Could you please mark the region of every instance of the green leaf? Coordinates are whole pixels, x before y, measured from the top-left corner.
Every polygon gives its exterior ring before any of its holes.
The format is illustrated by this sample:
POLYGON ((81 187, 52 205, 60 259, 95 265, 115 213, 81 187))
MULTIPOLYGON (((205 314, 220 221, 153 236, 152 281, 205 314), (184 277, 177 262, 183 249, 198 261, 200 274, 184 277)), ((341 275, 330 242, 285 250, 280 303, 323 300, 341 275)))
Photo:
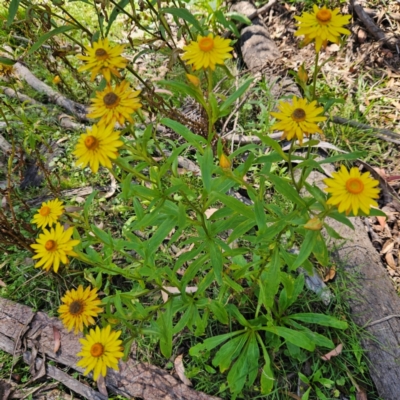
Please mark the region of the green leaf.
POLYGON ((292 269, 297 268, 300 266, 307 260, 311 253, 313 249, 318 236, 320 232, 318 231, 307 231, 303 242, 301 246, 300 251, 294 263, 293 264, 292 269))
POLYGON ((279 326, 273 326, 271 327, 265 327, 261 328, 261 329, 275 334, 283 338, 289 342, 297 346, 305 349, 310 351, 314 351, 315 345, 306 334, 300 331, 296 331, 285 327, 279 326))
POLYGON ((172 129, 180 135, 189 143, 195 147, 202 155, 203 153, 203 149, 202 145, 204 145, 207 143, 204 138, 191 132, 187 127, 173 120, 167 118, 163 118, 160 122, 164 125, 172 129))
POLYGON ((213 366, 219 367, 221 374, 228 369, 233 361, 239 354, 246 342, 248 338, 249 333, 245 333, 229 341, 222 346, 218 351, 212 361, 213 366))
POLYGON ((223 261, 223 258, 222 253, 220 248, 217 244, 213 242, 209 242, 209 250, 210 258, 213 268, 216 280, 217 280, 218 284, 222 284, 223 261))
POLYGON ((337 209, 332 208, 329 213, 328 216, 342 223, 350 228, 354 230, 355 229, 353 225, 349 219, 343 214, 338 212, 337 209))
POLYGON ((302 395, 301 400, 308 400, 309 398, 310 393, 312 388, 310 387, 309 387, 306 392, 302 395))
POLYGON ((260 295, 261 300, 264 306, 269 310, 273 307, 275 296, 278 291, 280 283, 280 274, 281 262, 279 253, 278 249, 275 249, 272 256, 270 263, 266 266, 259 279, 260 295))
POLYGON ((202 343, 200 343, 195 346, 190 348, 189 353, 192 356, 200 356, 201 351, 209 351, 213 349, 221 344, 227 340, 240 334, 244 332, 244 330, 240 330, 240 331, 231 332, 229 333, 213 337, 208 338, 202 343))
POLYGON ((329 255, 327 247, 324 239, 320 232, 319 231, 319 235, 316 237, 314 246, 312 252, 317 259, 320 264, 325 267, 329 264, 329 255))
POLYGON ((369 216, 378 216, 387 217, 386 213, 376 208, 372 207, 371 206, 369 216))
POLYGON ((193 98, 194 99, 205 108, 207 108, 204 98, 201 92, 200 92, 194 88, 182 82, 174 81, 166 81, 162 80, 157 83, 171 88, 174 89, 177 94, 185 94, 193 98))
POLYGON ((316 200, 322 204, 325 204, 326 200, 326 196, 327 196, 321 189, 314 185, 310 185, 309 183, 305 182, 305 185, 308 191, 316 200))
POLYGON ((40 48, 42 44, 50 38, 54 36, 71 30, 76 29, 76 27, 72 25, 66 25, 53 29, 52 31, 48 32, 40 37, 37 42, 34 43, 27 53, 28 56, 40 48))
POLYGON ((326 158, 320 161, 319 160, 319 164, 334 163, 338 161, 342 161, 347 160, 345 161, 355 160, 360 158, 361 159, 365 158, 367 154, 367 152, 363 151, 356 151, 358 152, 354 152, 345 154, 341 154, 326 158))
POLYGON ((203 156, 198 155, 200 169, 201 169, 202 178, 205 190, 209 193, 211 189, 212 173, 213 167, 214 169, 213 156, 213 152, 211 146, 207 146, 207 147, 204 152, 203 156))
POLYGON ((228 314, 226 310, 222 304, 216 300, 212 300, 210 304, 210 308, 212 312, 217 319, 217 320, 223 324, 228 324, 229 320, 228 318, 228 314))
POLYGON ((278 142, 267 135, 261 135, 263 134, 259 135, 259 136, 263 143, 264 143, 270 147, 271 147, 281 156, 282 160, 287 161, 288 161, 288 157, 286 153, 284 153, 281 147, 278 142))
POLYGON ((276 191, 277 191, 291 201, 302 207, 306 207, 307 206, 305 201, 300 196, 296 190, 285 180, 277 176, 272 174, 268 174, 267 176, 269 180, 273 183, 276 191))
POLYGON ((168 13, 180 18, 193 25, 193 27, 203 35, 204 32, 203 29, 196 18, 186 9, 182 8, 163 8, 159 11, 163 13, 168 13))
POLYGON ((14 60, 4 57, 0 56, 0 63, 5 65, 12 66, 18 61, 14 60))
POLYGON ((245 383, 249 368, 249 359, 247 355, 247 344, 245 348, 241 353, 239 357, 230 370, 227 377, 228 384, 230 389, 234 394, 238 394, 243 388, 245 383))
POLYGON ((149 249, 150 254, 156 253, 155 252, 159 249, 158 248, 168 235, 175 226, 177 223, 177 219, 172 217, 170 217, 165 220, 156 230, 152 237, 148 240, 147 244, 147 248, 149 249))
POLYGON ((255 78, 250 78, 245 81, 245 82, 240 88, 231 95, 228 98, 220 107, 220 111, 221 113, 228 109, 228 107, 244 94, 254 79, 255 78))
POLYGON ((315 313, 298 313, 287 316, 289 318, 301 321, 306 323, 315 324, 331 327, 339 329, 347 329, 348 327, 347 322, 338 320, 337 318, 328 315, 315 313))
POLYGON ((253 385, 254 382, 257 377, 258 373, 259 362, 260 352, 256 337, 256 335, 253 331, 250 335, 247 345, 248 370, 248 380, 247 385, 249 386, 253 385))
MULTIPOLYGON (((227 241, 228 244, 232 243, 235 240, 241 237, 256 225, 256 222, 253 220, 247 220, 246 218, 246 220, 236 225, 236 226, 233 230, 227 241)), ((233 218, 234 222, 235 218, 233 218)))
POLYGON ((250 19, 244 15, 236 12, 229 12, 225 13, 226 16, 243 24, 247 25, 251 25, 252 23, 250 19))
POLYGON ((254 220, 254 213, 252 208, 245 205, 243 203, 236 199, 230 196, 221 193, 215 192, 211 192, 210 197, 213 201, 218 200, 231 209, 239 214, 246 216, 249 219, 254 220))
POLYGON ((8 10, 8 14, 6 28, 10 27, 17 13, 19 5, 21 0, 11 0, 8 10))
POLYGON ((98 192, 99 191, 94 190, 87 198, 84 205, 83 216, 88 225, 89 223, 89 210, 92 204, 94 199, 98 192))
POLYGON ((158 318, 157 323, 159 328, 160 336, 160 348, 161 352, 166 359, 170 358, 172 353, 172 338, 173 334, 172 319, 172 302, 170 301, 166 304, 166 308, 165 312, 160 312, 158 318))
POLYGON ((131 2, 128 0, 121 0, 113 9, 109 17, 108 24, 106 30, 105 36, 107 37, 111 27, 113 23, 117 17, 122 11, 121 9, 123 9, 131 2))
POLYGON ((329 236, 335 239, 343 239, 343 237, 331 227, 326 223, 323 224, 323 225, 327 232, 329 236))
POLYGON ((263 342, 263 341, 258 333, 256 333, 256 336, 262 350, 264 361, 264 365, 261 374, 260 382, 261 384, 261 393, 264 394, 268 394, 271 392, 274 385, 274 380, 273 371, 272 371, 270 358, 268 353, 263 342))

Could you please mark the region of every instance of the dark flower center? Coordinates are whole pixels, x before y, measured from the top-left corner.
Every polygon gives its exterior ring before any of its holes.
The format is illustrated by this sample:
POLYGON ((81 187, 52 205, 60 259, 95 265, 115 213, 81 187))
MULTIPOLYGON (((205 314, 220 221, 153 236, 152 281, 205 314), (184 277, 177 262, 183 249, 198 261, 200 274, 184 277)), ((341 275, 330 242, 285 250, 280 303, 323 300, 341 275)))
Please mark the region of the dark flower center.
POLYGON ((45 249, 49 251, 55 251, 57 247, 57 243, 53 240, 48 240, 45 244, 45 249))
POLYGON ((100 48, 95 51, 95 55, 98 60, 104 60, 108 58, 108 54, 104 49, 100 48))
POLYGON ((104 96, 103 101, 107 108, 113 108, 115 107, 119 104, 120 100, 120 99, 115 93, 111 92, 109 92, 104 96))
POLYGON ((69 313, 75 316, 79 315, 83 312, 84 306, 82 302, 78 300, 74 300, 69 306, 69 313))
POLYGON ((292 119, 296 122, 301 122, 305 120, 306 116, 306 112, 301 108, 296 108, 291 115, 292 119))

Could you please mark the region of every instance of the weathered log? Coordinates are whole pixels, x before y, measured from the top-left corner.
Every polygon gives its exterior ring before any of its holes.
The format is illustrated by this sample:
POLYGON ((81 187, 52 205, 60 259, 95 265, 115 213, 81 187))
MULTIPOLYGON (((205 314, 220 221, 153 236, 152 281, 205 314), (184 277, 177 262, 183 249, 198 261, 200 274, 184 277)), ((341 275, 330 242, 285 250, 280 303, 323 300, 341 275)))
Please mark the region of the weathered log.
MULTIPOLYGON (((25 348, 33 350, 41 357, 68 366, 82 374, 83 369, 76 365, 78 359, 76 355, 80 350, 81 345, 78 340, 82 335, 74 335, 72 332, 68 333, 58 318, 50 318, 47 314, 40 312, 35 313, 28 307, 0 298, 0 348, 8 353, 18 355, 23 354, 26 362, 42 362, 32 358, 31 353, 26 352, 25 348), (54 329, 59 331, 61 339, 61 347, 54 353, 54 329)), ((114 393, 130 398, 141 398, 145 400, 217 400, 218 398, 194 390, 179 381, 163 369, 144 363, 138 362, 130 358, 125 362, 119 361, 119 371, 109 370, 105 382, 106 386, 114 393)), ((65 377, 61 371, 46 364, 46 372, 53 377, 67 383, 71 389, 75 387, 81 390, 80 394, 89 399, 104 399, 104 396, 89 387, 86 392, 82 392, 84 388, 75 385, 71 376, 65 377)))

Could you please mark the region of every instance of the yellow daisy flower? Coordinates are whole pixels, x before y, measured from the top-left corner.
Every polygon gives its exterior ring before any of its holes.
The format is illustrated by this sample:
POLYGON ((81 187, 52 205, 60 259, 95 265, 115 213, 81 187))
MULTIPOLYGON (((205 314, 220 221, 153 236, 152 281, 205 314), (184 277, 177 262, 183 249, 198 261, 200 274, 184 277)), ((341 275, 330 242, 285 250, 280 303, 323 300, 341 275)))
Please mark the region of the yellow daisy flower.
POLYGON ((121 76, 117 69, 118 68, 125 68, 127 64, 128 60, 121 56, 124 49, 124 45, 118 45, 111 47, 107 38, 101 39, 97 42, 93 43, 93 47, 87 46, 85 48, 88 55, 78 55, 77 57, 87 63, 79 68, 78 71, 91 70, 91 81, 95 80, 96 74, 102 73, 107 82, 110 82, 111 78, 111 74, 118 77, 121 76))
POLYGON ((114 131, 113 125, 101 126, 93 125, 91 129, 87 128, 86 134, 82 134, 80 137, 73 153, 78 159, 76 164, 85 167, 88 163, 93 173, 97 172, 100 164, 101 165, 111 169, 112 166, 110 159, 114 159, 118 157, 118 147, 122 146, 123 142, 119 140, 120 136, 119 132, 114 131))
POLYGON ((76 364, 79 366, 85 368, 84 375, 86 375, 93 370, 93 379, 96 381, 101 374, 104 378, 107 373, 107 367, 118 371, 118 360, 123 356, 122 347, 121 348, 122 341, 118 339, 122 331, 111 331, 110 324, 105 328, 101 329, 97 326, 88 333, 85 338, 81 339, 82 349, 77 355, 83 358, 76 364))
POLYGON ((13 73, 13 67, 12 65, 8 65, 6 64, 0 63, 0 76, 10 77, 13 73))
POLYGON ((62 215, 64 211, 64 207, 62 202, 58 199, 54 199, 47 202, 43 202, 40 209, 38 211, 34 216, 31 222, 35 224, 40 228, 43 228, 47 226, 50 226, 57 222, 58 218, 62 215))
POLYGON ((103 311, 103 309, 98 307, 101 303, 101 301, 98 297, 96 287, 92 291, 89 285, 84 291, 82 284, 76 289, 68 290, 61 299, 63 303, 58 310, 61 319, 66 328, 70 331, 74 328, 74 333, 76 334, 83 331, 83 326, 87 326, 96 324, 94 318, 98 316, 99 313, 103 311))
POLYGON ((339 43, 340 34, 344 34, 348 35, 352 32, 342 27, 347 24, 351 18, 351 15, 339 15, 339 8, 332 10, 327 9, 325 6, 320 9, 314 4, 312 13, 305 12, 299 17, 295 16, 295 18, 298 22, 297 25, 299 28, 297 32, 295 32, 295 36, 299 36, 304 35, 305 37, 304 43, 307 44, 315 39, 316 52, 318 53, 322 47, 326 48, 328 40, 335 43, 339 43))
POLYGON ((288 102, 282 101, 277 105, 280 112, 271 112, 270 114, 281 121, 275 123, 271 128, 273 130, 283 130, 282 139, 286 137, 289 141, 296 135, 301 145, 303 141, 303 135, 309 135, 317 132, 322 133, 322 130, 318 127, 317 122, 325 121, 326 117, 320 115, 323 111, 323 107, 316 107, 316 100, 308 104, 306 100, 294 96, 292 100, 292 104, 288 102))
POLYGON ((228 58, 232 58, 230 52, 234 49, 229 46, 231 40, 223 38, 217 35, 215 38, 211 32, 208 36, 204 37, 200 35, 198 36, 197 41, 190 42, 189 45, 183 47, 184 53, 181 60, 187 60, 188 64, 193 64, 193 69, 196 70, 209 67, 214 71, 216 64, 224 64, 224 60, 228 58))
POLYGON ((332 173, 333 178, 324 179, 324 183, 329 187, 323 189, 327 192, 332 194, 326 203, 338 206, 338 211, 348 213, 353 210, 353 215, 357 215, 360 208, 365 214, 369 214, 371 205, 377 207, 378 205, 374 199, 378 199, 380 190, 375 186, 379 186, 379 181, 372 178, 369 172, 361 173, 357 167, 352 167, 349 173, 346 167, 342 165, 340 171, 332 173))
POLYGON ((41 267, 47 271, 49 271, 52 266, 56 273, 57 272, 61 263, 66 264, 69 262, 67 256, 75 256, 77 255, 72 248, 81 242, 78 240, 71 239, 73 232, 73 226, 65 230, 61 224, 57 222, 55 226, 49 230, 44 229, 43 232, 36 241, 36 243, 31 245, 37 254, 36 254, 31 258, 40 260, 35 264, 35 268, 41 267))
POLYGON ((117 120, 120 125, 125 124, 125 119, 132 123, 134 122, 131 116, 133 112, 142 107, 139 101, 138 94, 139 96, 140 91, 135 91, 131 89, 128 82, 125 80, 113 88, 109 85, 107 85, 106 89, 96 93, 96 97, 91 100, 93 104, 89 109, 90 113, 86 116, 90 118, 101 118, 97 125, 114 125, 117 120))

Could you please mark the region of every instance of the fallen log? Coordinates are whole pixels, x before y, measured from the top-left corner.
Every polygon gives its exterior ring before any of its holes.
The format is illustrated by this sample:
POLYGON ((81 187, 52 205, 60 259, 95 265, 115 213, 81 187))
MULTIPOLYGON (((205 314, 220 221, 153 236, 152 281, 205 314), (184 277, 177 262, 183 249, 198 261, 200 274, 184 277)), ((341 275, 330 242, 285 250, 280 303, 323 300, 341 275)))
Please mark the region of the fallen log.
MULTIPOLYGON (((14 355, 22 355, 24 360, 28 363, 35 363, 39 369, 44 358, 46 362, 45 369, 46 374, 60 381, 86 398, 91 399, 102 400, 106 397, 93 389, 79 382, 69 375, 57 368, 48 364, 49 359, 82 373, 83 369, 76 365, 78 359, 76 355, 80 350, 81 345, 78 340, 82 335, 74 335, 72 332, 68 333, 58 318, 50 318, 47 314, 40 312, 35 313, 31 308, 0 298, 0 349, 14 355), (59 349, 54 353, 54 345, 55 341, 54 334, 55 329, 59 332, 61 344, 59 349), (31 355, 37 353, 37 358, 31 355)), ((119 371, 109 370, 104 382, 111 392, 130 398, 138 398, 146 400, 218 400, 218 398, 196 391, 180 382, 166 371, 149 364, 139 362, 130 357, 126 362, 119 361, 119 371)))

